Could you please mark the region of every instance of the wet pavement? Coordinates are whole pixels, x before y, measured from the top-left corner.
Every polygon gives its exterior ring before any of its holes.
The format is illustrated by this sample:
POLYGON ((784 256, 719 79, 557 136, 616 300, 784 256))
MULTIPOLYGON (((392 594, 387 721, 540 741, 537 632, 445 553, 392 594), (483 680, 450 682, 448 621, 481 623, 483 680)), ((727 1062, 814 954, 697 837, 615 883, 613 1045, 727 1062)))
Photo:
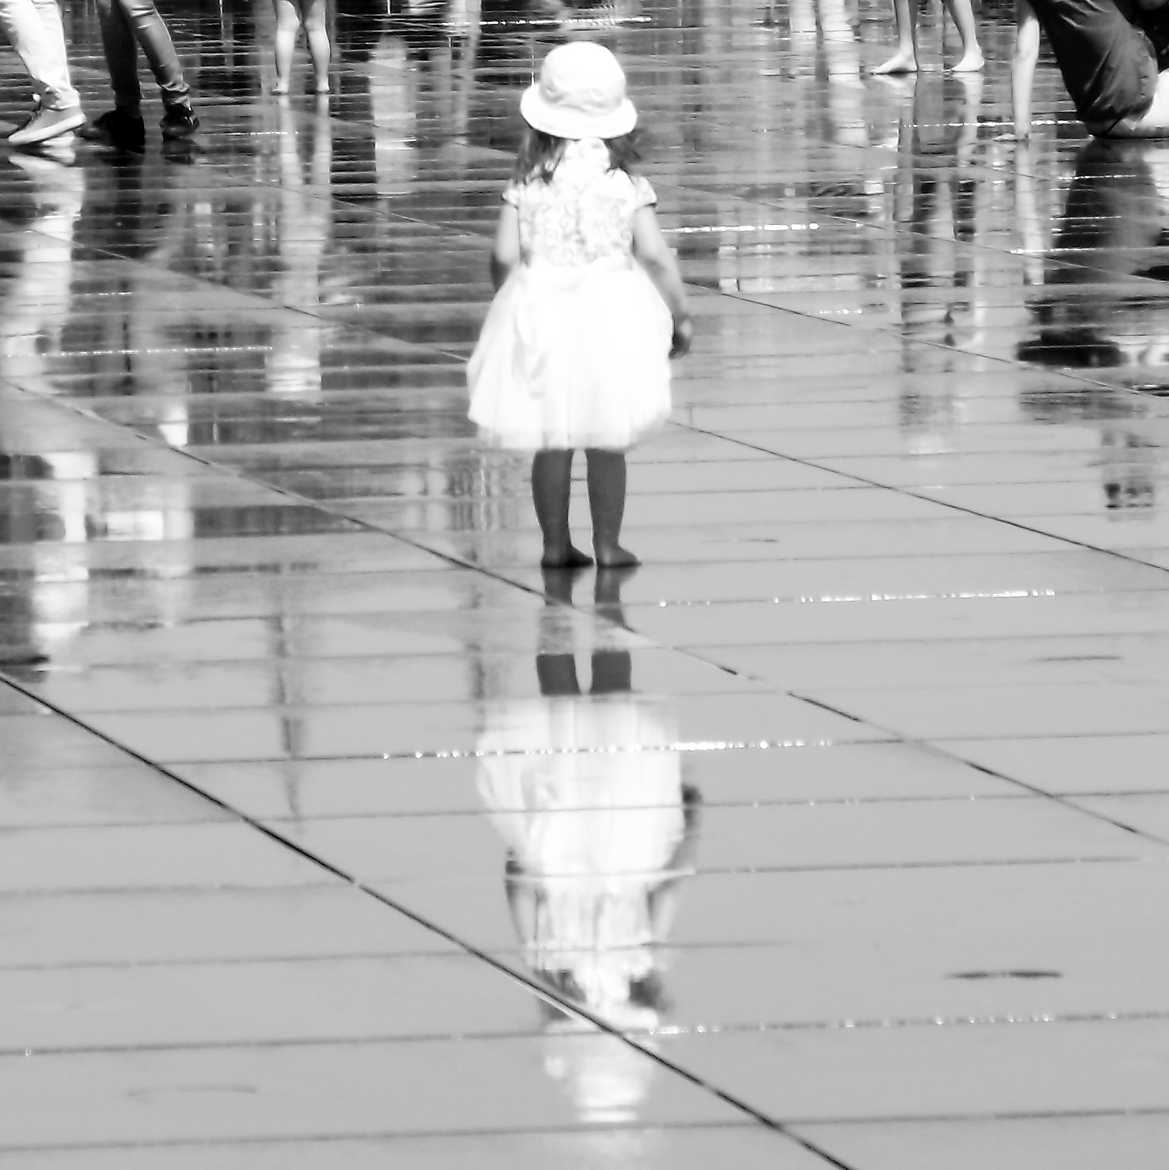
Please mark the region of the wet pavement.
MULTIPOLYGON (((147 153, 0 154, 0 1159, 24 1170, 344 1167, 807 1170, 1081 1170, 1157 1163, 1169 1143, 1166 895, 1169 891, 1169 145, 1087 144, 1050 62, 1039 69, 1034 144, 1009 143, 1010 10, 981 11, 985 74, 949 75, 957 39, 932 8, 922 16, 925 69, 914 82, 868 78, 894 40, 884 3, 612 3, 585 10, 393 10, 341 0, 331 99, 306 96, 303 48, 291 98, 274 99, 267 6, 167 4, 204 126, 195 143, 161 148, 149 85, 147 153), (600 37, 622 55, 649 135, 645 160, 697 311, 697 346, 677 371, 673 423, 632 457, 626 537, 646 563, 634 573, 541 574, 525 459, 480 448, 465 419, 464 365, 489 297, 486 256, 531 62, 568 30, 600 37)), ((93 117, 108 103, 94 13, 82 6, 68 15, 75 77, 93 117)), ((0 122, 21 118, 26 86, 4 54, 0 122)))

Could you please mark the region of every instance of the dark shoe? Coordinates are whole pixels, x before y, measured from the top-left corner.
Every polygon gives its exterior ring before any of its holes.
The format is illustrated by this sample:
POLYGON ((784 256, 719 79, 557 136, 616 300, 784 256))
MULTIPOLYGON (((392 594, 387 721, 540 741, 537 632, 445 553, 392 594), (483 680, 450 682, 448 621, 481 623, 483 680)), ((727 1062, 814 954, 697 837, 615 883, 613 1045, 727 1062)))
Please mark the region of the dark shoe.
POLYGON ((179 140, 188 138, 194 134, 200 125, 199 120, 190 107, 182 106, 167 108, 161 121, 162 138, 167 141, 179 140))
POLYGON ((144 122, 141 116, 130 114, 123 110, 115 109, 104 113, 80 131, 81 137, 88 140, 102 143, 116 148, 140 152, 145 148, 145 131, 144 122))
POLYGON ((85 117, 79 105, 61 110, 45 108, 42 104, 37 104, 34 111, 20 127, 9 134, 6 141, 12 147, 34 146, 71 133, 85 124, 85 117))

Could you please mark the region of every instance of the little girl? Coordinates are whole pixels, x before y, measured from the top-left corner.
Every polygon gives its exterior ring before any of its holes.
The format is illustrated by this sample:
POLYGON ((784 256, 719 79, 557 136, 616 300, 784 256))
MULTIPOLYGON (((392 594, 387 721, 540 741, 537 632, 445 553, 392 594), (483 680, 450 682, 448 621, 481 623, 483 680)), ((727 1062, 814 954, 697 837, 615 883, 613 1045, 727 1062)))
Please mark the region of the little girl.
POLYGON ((665 420, 670 412, 669 358, 688 352, 692 328, 677 264, 658 227, 653 207, 657 199, 648 181, 631 173, 636 112, 625 94, 625 77, 614 55, 596 43, 577 41, 554 48, 544 59, 539 80, 525 91, 519 108, 529 128, 505 193, 492 254, 492 279, 497 290, 468 369, 470 416, 487 440, 505 448, 534 450, 531 490, 543 539, 542 567, 571 568, 593 563, 571 540, 568 524, 573 449, 585 447, 594 553, 599 567, 634 565, 638 559, 620 544, 626 485, 625 449, 665 420))

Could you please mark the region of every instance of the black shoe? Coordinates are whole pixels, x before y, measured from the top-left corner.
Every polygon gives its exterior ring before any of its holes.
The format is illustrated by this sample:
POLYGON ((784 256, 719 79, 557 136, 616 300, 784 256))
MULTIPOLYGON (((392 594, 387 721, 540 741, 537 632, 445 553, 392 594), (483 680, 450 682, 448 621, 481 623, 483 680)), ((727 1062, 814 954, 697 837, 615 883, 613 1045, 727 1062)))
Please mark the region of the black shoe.
POLYGON ((144 122, 141 116, 129 114, 121 109, 114 109, 106 112, 79 130, 80 136, 86 140, 100 142, 113 147, 140 152, 145 149, 145 131, 144 122))
POLYGON ((189 106, 175 106, 167 109, 161 122, 162 138, 167 141, 172 141, 188 138, 194 134, 200 125, 199 120, 189 106))

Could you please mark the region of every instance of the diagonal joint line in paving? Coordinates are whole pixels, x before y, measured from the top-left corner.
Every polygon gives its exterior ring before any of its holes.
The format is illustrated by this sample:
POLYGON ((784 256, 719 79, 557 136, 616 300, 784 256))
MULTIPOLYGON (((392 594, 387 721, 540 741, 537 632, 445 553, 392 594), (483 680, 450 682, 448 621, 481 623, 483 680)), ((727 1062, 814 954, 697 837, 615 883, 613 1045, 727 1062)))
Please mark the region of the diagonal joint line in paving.
POLYGON ((88 724, 84 720, 46 700, 15 680, 4 678, 3 683, 83 731, 152 769, 155 773, 210 803, 275 844, 288 850, 368 897, 454 945, 510 981, 518 984, 573 1018, 586 1023, 626 1045, 671 1073, 719 1099, 839 1170, 859 1169, 838 1159, 815 1142, 794 1132, 784 1123, 677 1063, 648 1048, 610 1025, 602 1018, 546 988, 533 978, 508 967, 490 954, 425 915, 420 914, 349 873, 320 854, 303 846, 255 817, 203 789, 165 766, 88 724))

